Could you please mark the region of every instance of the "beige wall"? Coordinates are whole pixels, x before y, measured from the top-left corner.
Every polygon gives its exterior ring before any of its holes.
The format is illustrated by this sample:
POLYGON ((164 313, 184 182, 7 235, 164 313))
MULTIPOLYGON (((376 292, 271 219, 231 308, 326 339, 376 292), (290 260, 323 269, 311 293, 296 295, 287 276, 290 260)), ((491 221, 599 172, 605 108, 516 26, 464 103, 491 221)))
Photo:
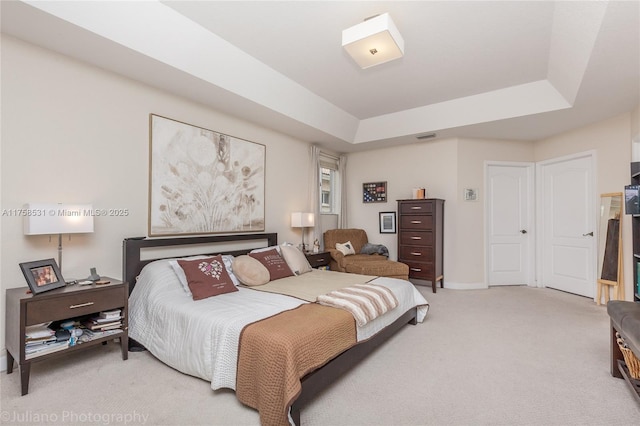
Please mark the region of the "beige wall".
POLYGON ((635 162, 640 161, 640 105, 631 113, 631 132, 632 140, 631 161, 635 162))
POLYGON ((635 141, 639 142, 640 144, 640 106, 638 106, 631 114, 631 134, 635 141))
POLYGON ((484 212, 483 196, 484 166, 486 160, 507 161, 533 161, 532 143, 467 139, 445 139, 404 146, 350 154, 348 166, 349 227, 365 228, 371 242, 385 244, 389 249, 391 259, 397 259, 397 234, 380 234, 378 226, 378 211, 397 211, 396 200, 411 198, 411 189, 415 187, 425 187, 429 198, 445 198, 445 217, 444 270, 445 282, 452 286, 462 288, 484 282, 484 248, 483 244, 484 212), (386 181, 388 186, 388 203, 362 204, 362 182, 386 181), (470 187, 480 189, 480 199, 476 202, 462 202, 462 190, 470 187))
MULTIPOLYGON (((195 103, 6 36, 2 36, 2 97, 0 177, 2 209, 16 209, 28 202, 93 203, 94 208, 126 208, 131 213, 126 217, 100 217, 95 219, 95 233, 63 239, 63 273, 66 279, 88 277, 90 267, 95 266, 100 274, 121 278, 122 238, 146 235, 147 225, 149 114, 154 113, 263 144, 267 146, 266 183, 266 231, 279 233, 279 241, 298 241, 301 236, 290 227, 290 211, 308 209, 308 184, 309 144, 228 116, 195 103), (304 179, 291 179, 291 176, 304 176, 304 179)), ((57 239, 44 236, 23 236, 22 218, 4 215, 1 226, 1 281, 0 312, 4 319, 4 289, 26 285, 18 263, 57 256, 57 239)), ((4 348, 4 329, 0 346, 4 348)))
MULTIPOLYGON (((411 198, 411 189, 417 187, 425 187, 429 198, 441 198, 449 200, 454 196, 456 185, 456 158, 457 142, 454 138, 445 140, 425 142, 409 145, 350 154, 347 165, 347 177, 348 223, 349 227, 365 229, 370 243, 383 244, 389 249, 391 259, 397 259, 397 234, 379 234, 379 212, 397 211, 397 200, 411 198), (377 181, 387 181, 387 203, 362 203, 362 183, 377 181)), ((445 236, 455 231, 455 222, 450 219, 448 201, 445 205, 445 236)), ((454 244, 447 244, 445 248, 445 262, 453 257, 454 244)))

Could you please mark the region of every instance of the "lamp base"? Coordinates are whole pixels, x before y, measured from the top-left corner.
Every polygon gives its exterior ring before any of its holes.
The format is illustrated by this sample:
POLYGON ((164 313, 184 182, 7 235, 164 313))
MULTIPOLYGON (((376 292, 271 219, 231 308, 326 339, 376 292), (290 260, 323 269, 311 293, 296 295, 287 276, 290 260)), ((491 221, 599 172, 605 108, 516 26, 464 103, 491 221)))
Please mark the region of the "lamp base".
POLYGON ((305 229, 303 226, 302 231, 302 238, 301 249, 303 253, 306 252, 306 246, 304 240, 304 235, 305 229))

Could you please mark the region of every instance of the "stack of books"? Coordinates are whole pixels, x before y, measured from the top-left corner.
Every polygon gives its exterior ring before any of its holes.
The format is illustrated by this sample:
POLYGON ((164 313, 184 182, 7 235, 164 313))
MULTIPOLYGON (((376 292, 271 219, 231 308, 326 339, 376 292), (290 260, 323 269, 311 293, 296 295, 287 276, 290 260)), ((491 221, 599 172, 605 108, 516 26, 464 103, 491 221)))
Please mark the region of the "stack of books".
POLYGON ((43 323, 26 327, 25 334, 25 359, 31 359, 31 358, 66 349, 69 345, 69 340, 60 340, 56 338, 55 331, 48 328, 48 323, 43 323))
POLYGON ((108 331, 109 330, 120 329, 122 326, 122 318, 120 309, 116 309, 114 310, 101 312, 96 316, 89 318, 83 322, 84 327, 88 330, 96 332, 108 331))

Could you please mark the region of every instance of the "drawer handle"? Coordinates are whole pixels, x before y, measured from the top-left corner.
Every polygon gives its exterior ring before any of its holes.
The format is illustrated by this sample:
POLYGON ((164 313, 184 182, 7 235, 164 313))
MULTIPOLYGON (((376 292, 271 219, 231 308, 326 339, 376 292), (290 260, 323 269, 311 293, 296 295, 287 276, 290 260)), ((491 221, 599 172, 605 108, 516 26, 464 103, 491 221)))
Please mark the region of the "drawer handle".
POLYGON ((419 206, 414 206, 410 208, 413 210, 420 210, 423 208, 419 206))
POLYGON ((423 254, 420 252, 411 252, 410 254, 415 256, 419 256, 423 254))
POLYGON ((420 240, 423 239, 419 236, 412 236, 411 239, 414 240, 420 240))
POLYGON ((75 305, 72 305, 68 308, 72 309, 84 307, 93 305, 95 303, 93 302, 88 302, 84 303, 75 305))
POLYGON ((421 268, 410 268, 411 271, 420 272, 421 270, 421 268))
POLYGON ((422 222, 418 220, 414 220, 410 222, 413 224, 418 224, 422 223, 422 222))

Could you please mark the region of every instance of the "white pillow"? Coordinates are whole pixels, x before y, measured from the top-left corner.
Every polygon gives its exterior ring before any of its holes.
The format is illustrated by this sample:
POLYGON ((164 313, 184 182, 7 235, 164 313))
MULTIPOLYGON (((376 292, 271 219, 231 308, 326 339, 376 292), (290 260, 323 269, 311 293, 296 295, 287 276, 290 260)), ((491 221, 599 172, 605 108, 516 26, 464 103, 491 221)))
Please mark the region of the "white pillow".
POLYGON ((251 253, 257 253, 266 251, 270 250, 275 249, 281 254, 280 246, 276 245, 277 246, 272 246, 261 248, 254 249, 249 252, 251 253))
POLYGON ((281 253, 285 261, 288 265, 295 275, 300 275, 311 271, 312 269, 305 255, 297 247, 288 245, 281 245, 281 253))
MULTIPOLYGON (((176 274, 183 288, 190 297, 192 294, 188 285, 188 281, 186 276, 183 270, 180 266, 177 261, 179 259, 169 259, 169 264, 176 274)), ((232 270, 233 256, 231 255, 223 255, 222 257, 225 268, 231 279, 233 283, 237 286, 240 284, 238 278, 234 275, 232 270)), ((181 258, 183 260, 195 260, 208 258, 213 256, 199 255, 201 256, 196 256, 181 258)))
POLYGON ((240 284, 238 278, 234 275, 232 266, 234 258, 234 256, 230 255, 222 255, 223 262, 228 273, 231 279, 235 286, 237 286, 240 284))
POLYGON ((336 243, 336 249, 341 252, 344 256, 352 255, 356 254, 353 246, 351 242, 347 241, 346 243, 336 243))

